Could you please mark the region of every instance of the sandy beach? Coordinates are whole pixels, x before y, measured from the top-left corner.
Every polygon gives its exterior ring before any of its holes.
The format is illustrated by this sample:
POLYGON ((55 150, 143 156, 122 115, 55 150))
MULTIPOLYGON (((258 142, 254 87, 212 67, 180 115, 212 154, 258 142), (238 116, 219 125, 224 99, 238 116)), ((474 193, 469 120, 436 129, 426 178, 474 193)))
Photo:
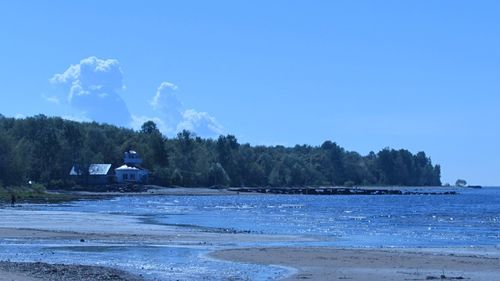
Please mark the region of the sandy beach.
MULTIPOLYGON (((310 238, 288 235, 269 235, 228 232, 224 230, 214 229, 209 230, 192 227, 182 227, 144 223, 143 218, 128 216, 56 211, 32 211, 19 208, 0 209, 1 222, 0 227, 0 239, 30 242, 34 240, 45 244, 65 242, 66 244, 81 247, 93 247, 96 243, 100 245, 108 245, 125 244, 130 246, 153 245, 194 248, 227 248, 236 247, 238 243, 266 243, 301 242, 314 241, 310 238)), ((33 262, 21 262, 1 261, 0 266, 0 281, 43 280, 142 280, 141 276, 134 275, 117 269, 91 265, 67 264, 49 264, 50 260, 40 257, 33 262)), ((210 280, 210 276, 206 276, 206 280, 210 280)))
POLYGON ((234 249, 215 252, 211 255, 216 258, 242 262, 279 265, 297 269, 296 273, 285 279, 286 280, 392 280, 496 280, 500 277, 500 260, 497 251, 480 253, 476 252, 470 253, 451 249, 441 250, 437 249, 431 250, 417 250, 401 249, 379 250, 324 248, 303 248, 283 247, 281 248, 256 248, 234 249))
MULTIPOLYGON (((182 247, 204 249, 212 252, 207 256, 213 259, 249 264, 272 265, 287 269, 283 280, 489 280, 497 280, 500 275, 500 250, 497 246, 468 248, 458 247, 436 248, 388 248, 360 249, 327 247, 281 246, 324 242, 318 237, 298 235, 276 235, 228 231, 224 229, 169 225, 145 221, 147 217, 129 215, 50 210, 30 210, 18 207, 0 209, 0 239, 20 243, 29 243, 34 240, 43 244, 60 243, 80 247, 122 244, 132 247, 146 245, 160 245, 164 247, 182 247)), ((110 268, 97 264, 52 264, 50 258, 38 257, 31 262, 0 262, 0 281, 43 280, 141 280, 140 271, 133 274, 114 268, 110 268)), ((206 280, 210 280, 210 276, 206 275, 206 280)))
MULTIPOLYGON (((280 247, 278 248, 252 248, 223 250, 214 252, 210 256, 214 258, 237 262, 284 266, 290 269, 290 276, 283 279, 288 281, 297 280, 441 280, 482 280, 487 281, 496 280, 500 274, 500 261, 498 251, 494 250, 481 253, 464 251, 460 249, 449 249, 445 251, 437 249, 392 249, 388 250, 370 249, 309 248, 280 247)), ((53 265, 39 262, 33 263, 0 262, 0 281, 67 280, 122 280, 133 281, 146 280, 141 277, 116 269, 97 266, 73 265, 53 265)))

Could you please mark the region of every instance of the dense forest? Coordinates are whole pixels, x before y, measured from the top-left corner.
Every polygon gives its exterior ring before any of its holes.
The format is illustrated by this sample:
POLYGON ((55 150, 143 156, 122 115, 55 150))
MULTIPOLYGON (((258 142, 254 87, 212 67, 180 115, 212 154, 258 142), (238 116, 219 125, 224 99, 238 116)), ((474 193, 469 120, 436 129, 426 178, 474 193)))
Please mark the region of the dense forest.
POLYGON ((252 146, 248 144, 242 144, 232 135, 221 136, 217 139, 203 139, 188 131, 181 132, 174 138, 168 138, 162 135, 154 123, 150 121, 145 123, 140 131, 116 127, 111 125, 94 123, 82 123, 41 115, 23 119, 7 118, 0 114, 0 185, 8 186, 23 185, 30 181, 44 184, 50 188, 61 188, 70 186, 69 172, 73 164, 109 163, 116 167, 121 165, 123 152, 129 149, 136 150, 144 159, 143 166, 151 170, 151 183, 166 186, 304 186, 374 185, 433 186, 440 185, 440 165, 434 165, 424 152, 413 154, 407 150, 396 150, 385 148, 377 153, 371 152, 367 155, 363 156, 356 152, 348 151, 331 141, 326 141, 319 146, 297 145, 293 147, 275 146, 252 146))

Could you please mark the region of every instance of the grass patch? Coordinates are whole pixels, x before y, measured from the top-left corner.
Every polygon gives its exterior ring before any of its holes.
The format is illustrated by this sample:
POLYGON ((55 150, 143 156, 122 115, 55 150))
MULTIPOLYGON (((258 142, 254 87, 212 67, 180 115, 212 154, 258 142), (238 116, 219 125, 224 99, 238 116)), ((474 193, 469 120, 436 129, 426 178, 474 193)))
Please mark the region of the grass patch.
POLYGON ((10 204, 12 196, 14 194, 16 203, 56 203, 78 199, 75 196, 50 192, 47 192, 44 185, 39 184, 34 184, 30 186, 20 186, 12 187, 14 186, 4 187, 0 186, 0 203, 5 203, 10 204))

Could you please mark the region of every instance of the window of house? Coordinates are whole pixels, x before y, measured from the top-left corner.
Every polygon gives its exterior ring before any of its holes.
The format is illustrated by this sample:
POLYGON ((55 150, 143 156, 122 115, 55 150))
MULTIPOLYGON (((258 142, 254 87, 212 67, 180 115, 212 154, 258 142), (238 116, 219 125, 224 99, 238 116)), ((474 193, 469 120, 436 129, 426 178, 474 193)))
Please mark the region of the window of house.
POLYGON ((124 181, 128 180, 128 174, 123 174, 123 179, 124 181))
POLYGON ((135 180, 135 174, 130 174, 130 178, 131 180, 135 180))

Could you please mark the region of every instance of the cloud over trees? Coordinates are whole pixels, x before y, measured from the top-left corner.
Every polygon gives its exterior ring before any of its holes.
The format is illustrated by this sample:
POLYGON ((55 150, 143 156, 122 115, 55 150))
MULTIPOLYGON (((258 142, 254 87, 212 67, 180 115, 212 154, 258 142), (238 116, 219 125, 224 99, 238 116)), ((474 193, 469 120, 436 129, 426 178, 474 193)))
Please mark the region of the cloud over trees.
POLYGON ((151 99, 145 101, 151 109, 147 115, 143 114, 131 113, 126 103, 119 93, 125 89, 123 81, 123 72, 117 59, 103 59, 92 56, 82 59, 79 63, 71 65, 63 72, 55 74, 50 80, 51 84, 62 86, 65 91, 65 98, 60 99, 55 96, 41 95, 48 102, 58 105, 70 105, 75 119, 89 120, 137 129, 145 122, 150 120, 156 123, 164 135, 174 136, 180 130, 189 130, 203 137, 215 137, 223 132, 223 128, 214 117, 208 113, 186 108, 178 96, 178 87, 172 83, 165 81, 160 84, 151 99))
POLYGON ((133 116, 133 128, 138 129, 143 122, 150 120, 155 122, 163 133, 167 135, 171 135, 183 130, 188 130, 204 137, 215 137, 223 133, 223 128, 212 115, 206 112, 200 112, 194 109, 186 109, 178 96, 178 87, 172 83, 165 81, 159 85, 154 96, 150 101, 150 105, 155 116, 133 116))
POLYGON ((77 114, 95 121, 109 123, 121 126, 128 126, 131 121, 131 116, 127 106, 118 92, 124 88, 123 81, 123 74, 118 61, 114 59, 100 59, 93 56, 81 60, 78 64, 71 65, 63 72, 55 75, 49 80, 53 84, 63 86, 67 92, 67 101, 75 110, 79 111, 77 114))

